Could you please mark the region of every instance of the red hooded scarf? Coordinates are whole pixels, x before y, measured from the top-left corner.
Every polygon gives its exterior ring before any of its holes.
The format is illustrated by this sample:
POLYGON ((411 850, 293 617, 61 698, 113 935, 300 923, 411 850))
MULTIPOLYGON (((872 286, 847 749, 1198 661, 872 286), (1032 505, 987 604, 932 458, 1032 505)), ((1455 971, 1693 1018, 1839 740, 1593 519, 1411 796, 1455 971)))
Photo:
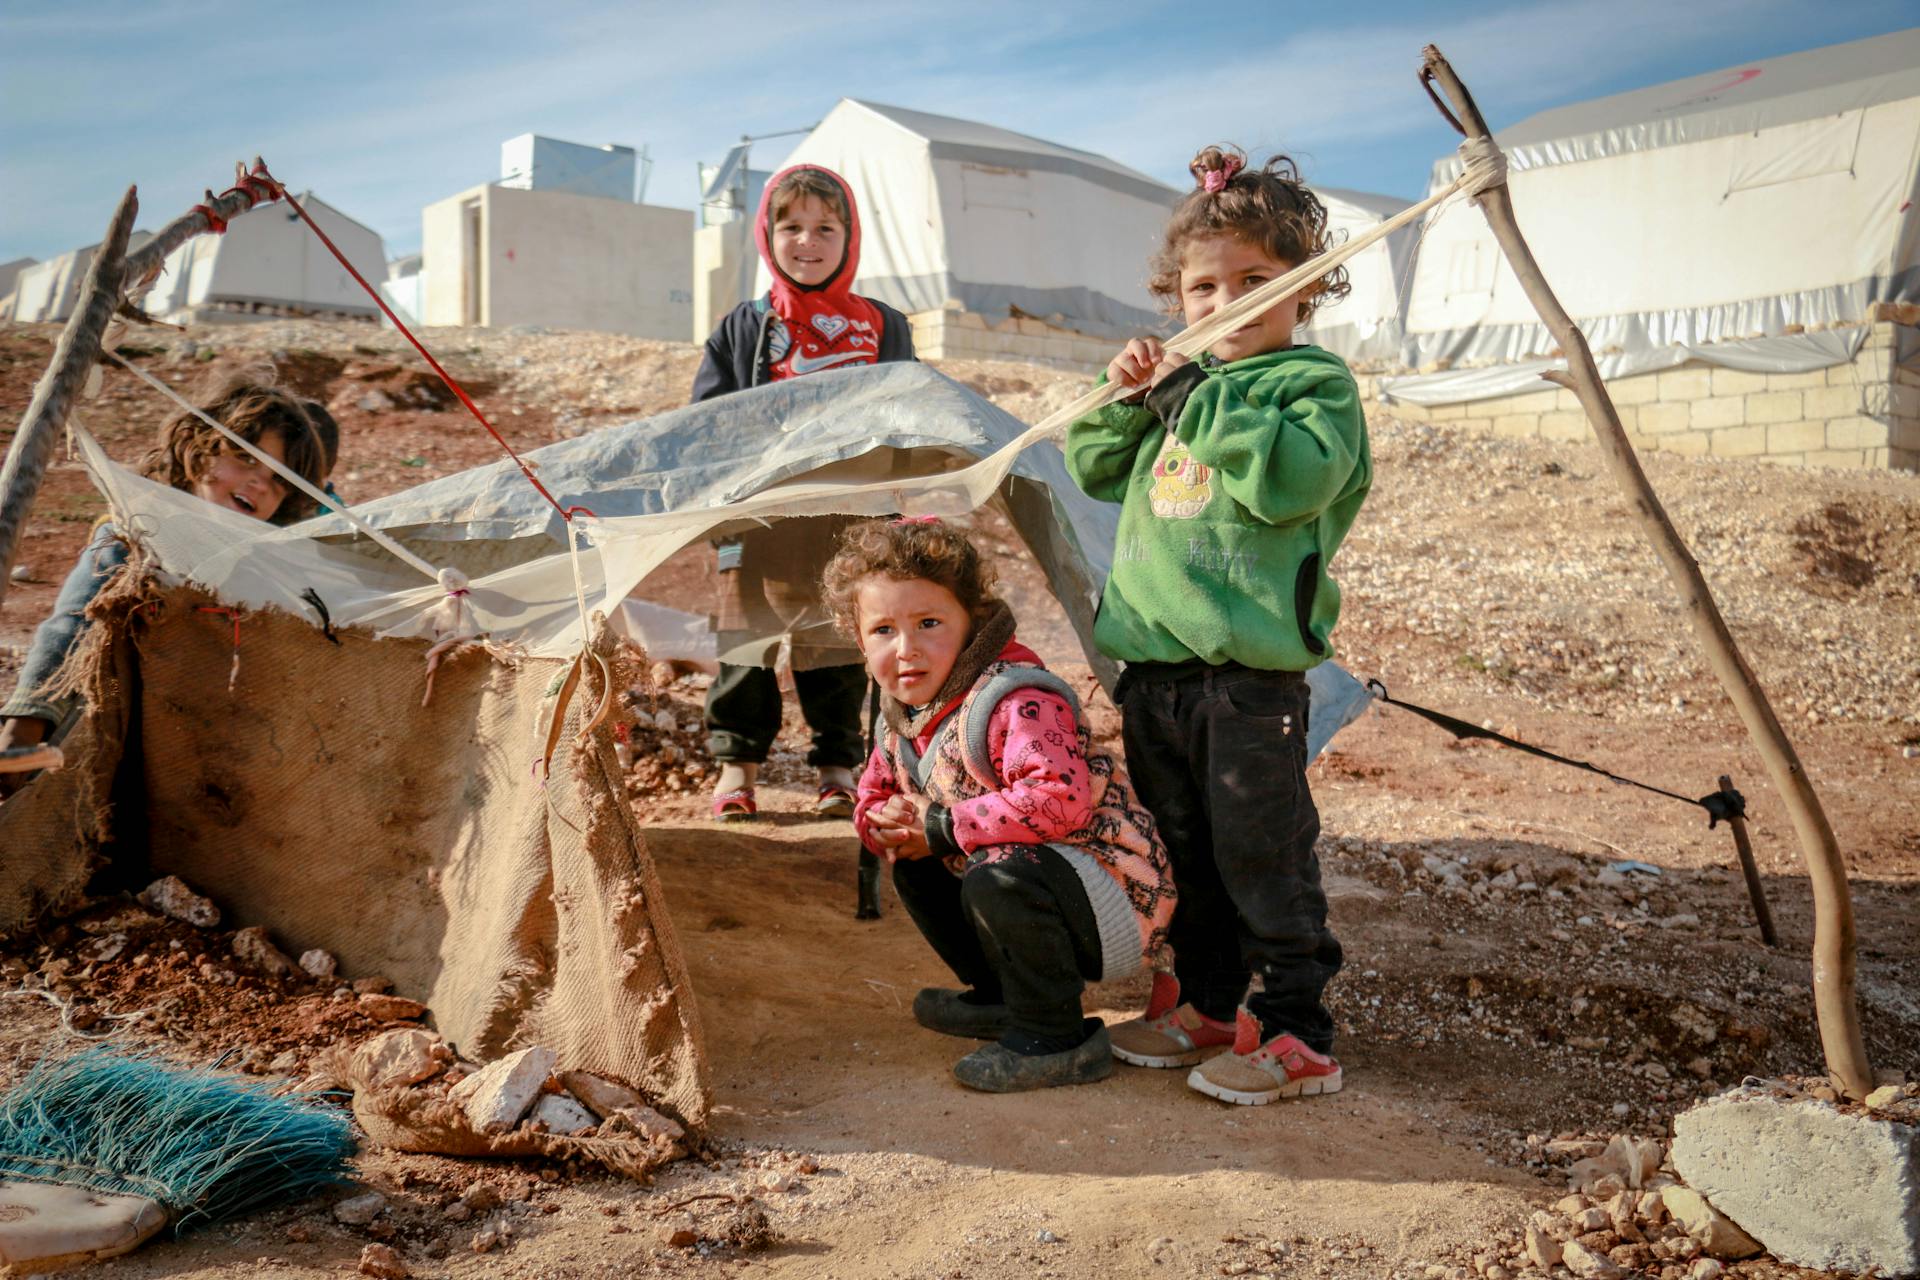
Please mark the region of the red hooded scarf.
POLYGON ((756 227, 757 246, 772 278, 770 305, 781 323, 770 326, 766 354, 769 381, 816 372, 828 368, 877 362, 885 320, 876 305, 851 292, 859 261, 861 234, 858 210, 846 181, 818 164, 790 166, 769 180, 763 192, 756 227), (781 270, 772 252, 770 219, 773 196, 781 180, 801 169, 810 169, 828 179, 841 191, 848 213, 845 253, 839 266, 822 284, 811 286, 796 283, 781 270))

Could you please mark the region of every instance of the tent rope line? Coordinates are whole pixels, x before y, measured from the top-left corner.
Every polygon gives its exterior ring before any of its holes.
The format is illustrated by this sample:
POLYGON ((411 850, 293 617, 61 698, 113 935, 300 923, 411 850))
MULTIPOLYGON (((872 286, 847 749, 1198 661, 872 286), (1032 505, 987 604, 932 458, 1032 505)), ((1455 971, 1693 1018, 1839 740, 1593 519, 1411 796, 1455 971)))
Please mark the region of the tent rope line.
POLYGON ((1483 739, 1572 768, 1595 773, 1615 783, 1630 786, 1701 808, 1709 814, 1710 829, 1723 819, 1745 815, 1745 797, 1728 786, 1698 799, 1614 773, 1590 762, 1573 759, 1445 713, 1392 697, 1379 679, 1371 678, 1365 682, 1367 690, 1375 700, 1407 710, 1446 730, 1458 739, 1483 739))
POLYGON ((267 182, 314 233, 331 254, 368 295, 380 310, 427 362, 472 415, 495 440, 539 493, 570 523, 577 512, 593 516, 592 510, 582 506, 563 506, 537 477, 533 468, 519 455, 486 417, 461 385, 441 364, 398 316, 378 292, 353 265, 285 187, 261 163, 256 170, 260 180, 267 182))

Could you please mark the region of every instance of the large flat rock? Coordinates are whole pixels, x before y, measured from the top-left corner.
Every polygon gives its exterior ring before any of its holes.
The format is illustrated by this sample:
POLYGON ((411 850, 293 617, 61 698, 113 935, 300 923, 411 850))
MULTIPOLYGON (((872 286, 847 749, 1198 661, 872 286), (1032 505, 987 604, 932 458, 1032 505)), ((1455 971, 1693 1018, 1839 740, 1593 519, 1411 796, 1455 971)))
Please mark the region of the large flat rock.
POLYGON ((1898 1277, 1920 1277, 1920 1126, 1872 1114, 1848 1113, 1819 1100, 1782 1098, 1763 1088, 1741 1088, 1715 1097, 1675 1117, 1671 1162, 1685 1182, 1782 1261, 1811 1268, 1898 1277))

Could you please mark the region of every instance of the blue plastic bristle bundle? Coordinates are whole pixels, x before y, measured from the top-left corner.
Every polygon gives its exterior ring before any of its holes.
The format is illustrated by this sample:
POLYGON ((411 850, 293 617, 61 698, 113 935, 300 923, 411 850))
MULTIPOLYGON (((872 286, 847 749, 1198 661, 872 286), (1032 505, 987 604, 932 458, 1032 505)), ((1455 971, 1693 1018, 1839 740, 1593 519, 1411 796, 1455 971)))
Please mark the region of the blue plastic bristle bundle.
POLYGON ((0 1102, 0 1175, 148 1196, 170 1207, 178 1228, 230 1218, 265 1203, 294 1200, 344 1180, 354 1144, 346 1117, 306 1100, 272 1096, 263 1083, 236 1076, 175 1066, 146 1056, 96 1049, 61 1060, 43 1059, 0 1102))

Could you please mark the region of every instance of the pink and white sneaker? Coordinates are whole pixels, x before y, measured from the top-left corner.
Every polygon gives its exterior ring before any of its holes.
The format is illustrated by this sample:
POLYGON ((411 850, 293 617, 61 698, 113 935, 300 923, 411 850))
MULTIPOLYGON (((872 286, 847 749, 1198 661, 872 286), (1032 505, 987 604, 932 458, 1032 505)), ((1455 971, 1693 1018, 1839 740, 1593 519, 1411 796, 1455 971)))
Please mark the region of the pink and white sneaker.
POLYGON ((1189 1003, 1180 1002, 1178 981, 1171 974, 1155 973, 1147 1013, 1108 1028, 1112 1054, 1121 1061, 1134 1065, 1155 1068, 1169 1068, 1194 1064, 1233 1043, 1235 1032, 1233 1025, 1203 1016, 1189 1003))
POLYGON ((1188 1087, 1214 1098, 1239 1105, 1258 1106, 1283 1098, 1335 1093, 1342 1088, 1342 1070, 1335 1059, 1312 1050, 1291 1033, 1279 1035, 1261 1044, 1259 1023, 1246 1008, 1238 1010, 1233 1051, 1216 1056, 1189 1073, 1188 1087))

